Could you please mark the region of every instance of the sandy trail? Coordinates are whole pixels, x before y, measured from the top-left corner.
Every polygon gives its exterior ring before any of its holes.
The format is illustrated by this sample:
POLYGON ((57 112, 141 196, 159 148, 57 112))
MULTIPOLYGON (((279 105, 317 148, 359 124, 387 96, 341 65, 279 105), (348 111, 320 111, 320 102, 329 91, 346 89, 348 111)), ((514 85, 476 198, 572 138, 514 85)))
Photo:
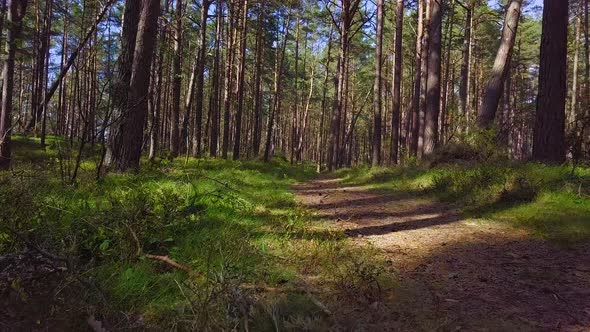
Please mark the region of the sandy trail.
POLYGON ((391 262, 402 291, 395 303, 383 306, 392 313, 383 315, 380 325, 371 326, 393 330, 484 331, 590 331, 590 244, 585 244, 570 248, 563 248, 532 237, 525 230, 518 230, 495 222, 464 219, 458 211, 431 199, 403 194, 386 194, 374 192, 362 187, 348 186, 335 179, 317 179, 294 187, 298 200, 307 207, 316 211, 318 217, 334 222, 335 226, 341 228, 360 245, 371 244, 382 250, 391 262))

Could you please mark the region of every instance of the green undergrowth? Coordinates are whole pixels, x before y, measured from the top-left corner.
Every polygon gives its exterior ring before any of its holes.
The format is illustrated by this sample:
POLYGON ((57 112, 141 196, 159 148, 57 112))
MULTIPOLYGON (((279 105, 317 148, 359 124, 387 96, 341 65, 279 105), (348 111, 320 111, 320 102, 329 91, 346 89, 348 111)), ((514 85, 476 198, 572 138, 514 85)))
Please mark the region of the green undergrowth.
POLYGON ((90 157, 82 165, 80 175, 73 185, 60 176, 64 164, 62 146, 66 143, 53 137, 43 153, 36 140, 20 137, 16 141, 15 170, 0 176, 0 216, 3 225, 0 229, 0 250, 2 254, 21 251, 32 244, 54 254, 67 257, 76 273, 75 280, 86 280, 84 294, 75 294, 81 311, 110 315, 123 327, 189 330, 246 328, 260 330, 319 328, 328 324, 328 317, 310 294, 317 287, 322 289, 320 297, 329 302, 345 298, 357 299, 371 295, 371 289, 384 289, 388 282, 383 276, 382 262, 372 249, 353 248, 342 234, 317 221, 311 224, 310 214, 295 203, 291 185, 314 176, 313 167, 293 166, 281 161, 269 163, 214 160, 179 159, 173 162, 164 160, 155 165, 143 164, 140 173, 111 174, 99 182, 95 181, 96 160, 90 157), (190 269, 190 274, 153 259, 147 255, 166 256, 190 269))
POLYGON ((504 160, 491 162, 462 162, 440 164, 434 167, 423 165, 411 165, 388 168, 375 168, 371 169, 364 167, 342 170, 336 173, 349 184, 366 185, 375 190, 397 193, 401 195, 423 195, 433 197, 454 207, 462 209, 467 217, 471 217, 506 222, 518 227, 526 227, 538 236, 564 244, 569 244, 590 239, 590 168, 578 167, 574 170, 569 166, 549 166, 536 163, 517 163, 504 160))

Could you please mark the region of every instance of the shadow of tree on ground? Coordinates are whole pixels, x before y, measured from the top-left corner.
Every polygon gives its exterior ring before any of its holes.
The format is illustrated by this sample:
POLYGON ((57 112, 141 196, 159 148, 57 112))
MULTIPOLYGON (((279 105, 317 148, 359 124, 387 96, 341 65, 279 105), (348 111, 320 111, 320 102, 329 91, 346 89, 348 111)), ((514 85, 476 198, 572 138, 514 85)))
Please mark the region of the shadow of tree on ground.
POLYGON ((296 188, 300 202, 317 211, 318 218, 331 221, 355 241, 380 248, 392 266, 390 271, 398 281, 394 294, 375 303, 355 307, 339 301, 334 318, 334 325, 342 329, 452 331, 587 331, 590 327, 590 244, 586 243, 563 247, 530 236, 528 232, 490 221, 485 222, 464 218, 455 210, 449 206, 424 197, 411 198, 406 195, 382 194, 360 188, 340 185, 334 180, 319 179, 296 188))

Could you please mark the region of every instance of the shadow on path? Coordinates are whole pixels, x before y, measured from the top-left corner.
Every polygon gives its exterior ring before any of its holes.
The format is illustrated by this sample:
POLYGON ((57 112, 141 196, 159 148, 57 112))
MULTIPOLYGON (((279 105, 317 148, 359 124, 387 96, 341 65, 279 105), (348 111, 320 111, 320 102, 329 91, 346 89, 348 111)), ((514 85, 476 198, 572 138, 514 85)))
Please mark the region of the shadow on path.
POLYGON ((423 197, 413 198, 408 196, 379 194, 360 187, 341 186, 337 180, 320 179, 295 187, 299 202, 317 211, 317 218, 331 221, 360 245, 369 243, 384 251, 399 281, 396 298, 355 313, 341 313, 336 321, 339 327, 346 329, 363 328, 373 330, 474 331, 590 331, 590 245, 586 243, 572 248, 562 248, 542 240, 533 238, 525 231, 512 228, 495 222, 464 219, 459 212, 445 205, 423 197))

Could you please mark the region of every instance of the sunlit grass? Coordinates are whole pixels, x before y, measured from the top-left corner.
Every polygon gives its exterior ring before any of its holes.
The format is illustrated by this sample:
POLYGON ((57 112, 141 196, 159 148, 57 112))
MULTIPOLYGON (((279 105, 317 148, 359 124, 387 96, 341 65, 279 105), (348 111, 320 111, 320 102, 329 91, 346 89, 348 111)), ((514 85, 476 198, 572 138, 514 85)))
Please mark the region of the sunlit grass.
MULTIPOLYGON (((110 311, 141 315, 154 327, 167 329, 182 321, 205 325, 213 329, 220 329, 244 322, 239 306, 252 307, 255 325, 266 326, 275 318, 280 325, 302 315, 310 315, 310 307, 314 307, 312 319, 324 320, 312 301, 301 299, 300 283, 308 277, 336 292, 343 274, 353 275, 361 262, 380 275, 379 256, 367 249, 352 248, 342 232, 330 229, 320 221, 312 221, 310 214, 295 203, 291 185, 315 176, 314 166, 292 166, 282 161, 267 163, 257 161, 235 162, 226 160, 181 158, 175 161, 159 160, 157 164, 149 164, 144 159, 139 173, 110 174, 99 182, 95 180, 98 159, 94 152, 86 151, 78 179, 73 183, 60 175, 65 164, 74 161, 77 151, 59 138, 49 138, 47 148, 41 148, 37 139, 16 137, 14 168, 25 173, 6 173, 1 175, 0 204, 7 207, 0 214, 4 223, 50 251, 74 257, 85 275, 92 278, 107 297, 110 311), (145 258, 146 253, 167 256, 193 270, 196 275, 192 276, 161 263, 145 258), (241 285, 287 289, 286 293, 265 295, 263 301, 253 299, 241 285), (271 316, 264 307, 274 301, 281 309, 271 316)), ((24 245, 19 240, 9 236, 0 227, 0 252, 22 251, 24 245)), ((93 299, 79 299, 98 305, 104 305, 98 296, 93 299)))

